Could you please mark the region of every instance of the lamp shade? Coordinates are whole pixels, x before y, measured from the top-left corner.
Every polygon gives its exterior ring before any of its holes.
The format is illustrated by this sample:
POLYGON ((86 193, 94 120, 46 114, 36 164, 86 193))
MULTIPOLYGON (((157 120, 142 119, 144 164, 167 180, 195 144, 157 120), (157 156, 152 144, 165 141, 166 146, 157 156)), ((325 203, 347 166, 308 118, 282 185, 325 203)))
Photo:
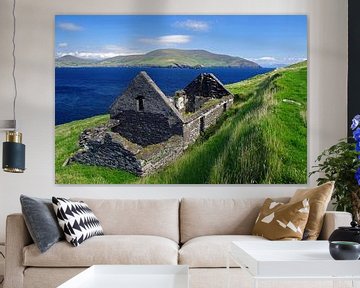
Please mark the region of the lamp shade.
POLYGON ((8 131, 6 134, 6 140, 3 144, 3 163, 2 167, 5 172, 18 173, 23 173, 25 169, 25 145, 21 143, 22 141, 22 133, 15 131, 8 131))

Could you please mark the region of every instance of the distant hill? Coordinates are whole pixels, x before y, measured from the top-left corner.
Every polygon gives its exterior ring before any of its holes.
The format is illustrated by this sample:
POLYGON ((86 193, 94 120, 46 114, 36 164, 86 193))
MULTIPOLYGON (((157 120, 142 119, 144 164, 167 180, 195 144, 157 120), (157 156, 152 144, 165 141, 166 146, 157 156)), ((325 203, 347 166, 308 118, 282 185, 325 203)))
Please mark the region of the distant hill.
POLYGON ((239 57, 235 57, 227 55, 217 54, 204 50, 191 50, 169 49, 159 49, 140 55, 118 56, 98 61, 79 58, 69 55, 56 59, 56 67, 138 67, 165 67, 180 68, 223 67, 233 67, 256 68, 261 68, 257 63, 239 57))
POLYGON ((88 59, 81 58, 70 55, 66 55, 62 57, 56 59, 56 67, 73 67, 90 66, 97 62, 96 60, 88 59))

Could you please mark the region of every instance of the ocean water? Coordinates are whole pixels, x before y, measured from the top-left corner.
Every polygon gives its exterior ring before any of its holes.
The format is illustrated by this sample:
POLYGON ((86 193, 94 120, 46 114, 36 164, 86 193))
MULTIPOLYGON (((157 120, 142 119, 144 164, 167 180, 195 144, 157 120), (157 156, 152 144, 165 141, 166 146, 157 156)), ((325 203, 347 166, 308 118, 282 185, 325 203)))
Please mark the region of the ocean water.
POLYGON ((100 68, 55 68, 55 124, 57 125, 102 114, 108 113, 109 107, 113 102, 127 87, 133 78, 141 71, 146 71, 149 75, 167 96, 173 96, 175 91, 183 88, 201 73, 213 73, 223 84, 227 84, 236 82, 273 70, 272 68, 261 68, 257 69, 239 68, 203 68, 199 69, 181 68, 142 68, 128 67, 100 68))

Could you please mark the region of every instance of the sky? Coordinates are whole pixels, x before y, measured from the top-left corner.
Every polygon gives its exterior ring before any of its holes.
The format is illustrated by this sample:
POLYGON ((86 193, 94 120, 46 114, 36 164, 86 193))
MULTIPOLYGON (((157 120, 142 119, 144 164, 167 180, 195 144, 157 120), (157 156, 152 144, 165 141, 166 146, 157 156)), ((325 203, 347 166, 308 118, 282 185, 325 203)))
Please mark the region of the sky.
POLYGON ((215 53, 241 57, 253 61, 265 67, 295 63, 307 59, 307 17, 302 15, 170 15, 56 15, 55 19, 55 52, 57 57, 71 55, 83 58, 103 59, 120 55, 127 55, 142 54, 157 49, 171 48, 182 49, 203 49, 215 53))

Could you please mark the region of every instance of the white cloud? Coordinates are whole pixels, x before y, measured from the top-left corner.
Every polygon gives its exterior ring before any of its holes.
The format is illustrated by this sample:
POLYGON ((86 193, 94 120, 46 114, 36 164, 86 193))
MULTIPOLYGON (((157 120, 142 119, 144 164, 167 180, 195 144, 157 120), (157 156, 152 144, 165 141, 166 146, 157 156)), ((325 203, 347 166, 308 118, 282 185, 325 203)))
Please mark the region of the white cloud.
POLYGON ((265 57, 258 58, 257 60, 268 61, 276 61, 276 58, 267 56, 263 56, 265 57))
POLYGON ((133 50, 127 49, 123 47, 115 45, 106 45, 97 51, 81 51, 63 52, 59 52, 57 53, 57 57, 61 57, 67 55, 69 55, 81 58, 88 59, 95 59, 100 60, 113 57, 120 56, 134 55, 145 54, 137 50, 133 50))
POLYGON ((144 43, 151 44, 173 45, 174 44, 183 44, 187 43, 191 41, 191 37, 187 35, 164 35, 166 36, 162 36, 154 38, 145 38, 139 39, 139 41, 144 43))
POLYGON ((136 49, 131 49, 117 45, 109 44, 110 45, 106 45, 101 49, 99 50, 106 52, 111 52, 121 56, 134 55, 144 54, 145 53, 136 49))
POLYGON ((178 21, 174 23, 174 26, 180 28, 182 28, 194 31, 208 31, 209 29, 209 24, 206 22, 203 21, 189 20, 190 19, 183 21, 178 21))
POLYGON ((77 51, 73 52, 66 52, 68 53, 61 52, 57 53, 57 57, 61 57, 67 55, 75 56, 76 57, 87 59, 104 59, 119 56, 119 54, 110 52, 105 53, 99 52, 82 52, 77 51))
POLYGON ((274 57, 270 56, 262 56, 264 57, 250 58, 245 58, 251 61, 253 61, 262 66, 274 65, 277 64, 285 64, 278 59, 274 57))
POLYGON ((63 48, 67 47, 68 45, 68 43, 62 42, 63 43, 59 43, 58 46, 58 47, 63 48))
POLYGON ((104 59, 119 56, 117 53, 109 52, 105 53, 101 52, 78 52, 76 56, 81 58, 92 59, 104 59))
POLYGON ((280 67, 284 66, 289 65, 303 61, 308 59, 301 57, 282 57, 278 58, 270 56, 262 56, 264 57, 252 58, 247 58, 248 60, 253 61, 264 67, 280 67))
POLYGON ((70 22, 61 22, 63 23, 59 23, 58 26, 60 28, 63 30, 70 31, 79 31, 83 30, 83 27, 82 27, 70 22))
POLYGON ((191 37, 187 35, 169 35, 165 36, 162 36, 158 38, 159 42, 165 44, 173 44, 171 43, 178 44, 182 44, 190 42, 191 37))
POLYGON ((270 56, 263 56, 265 57, 253 58, 252 58, 248 60, 263 62, 275 63, 284 64, 289 64, 300 62, 306 60, 307 60, 307 58, 301 57, 289 57, 277 58, 270 56))
POLYGON ((301 57, 289 57, 284 59, 286 60, 286 61, 295 63, 307 60, 307 58, 301 57))

